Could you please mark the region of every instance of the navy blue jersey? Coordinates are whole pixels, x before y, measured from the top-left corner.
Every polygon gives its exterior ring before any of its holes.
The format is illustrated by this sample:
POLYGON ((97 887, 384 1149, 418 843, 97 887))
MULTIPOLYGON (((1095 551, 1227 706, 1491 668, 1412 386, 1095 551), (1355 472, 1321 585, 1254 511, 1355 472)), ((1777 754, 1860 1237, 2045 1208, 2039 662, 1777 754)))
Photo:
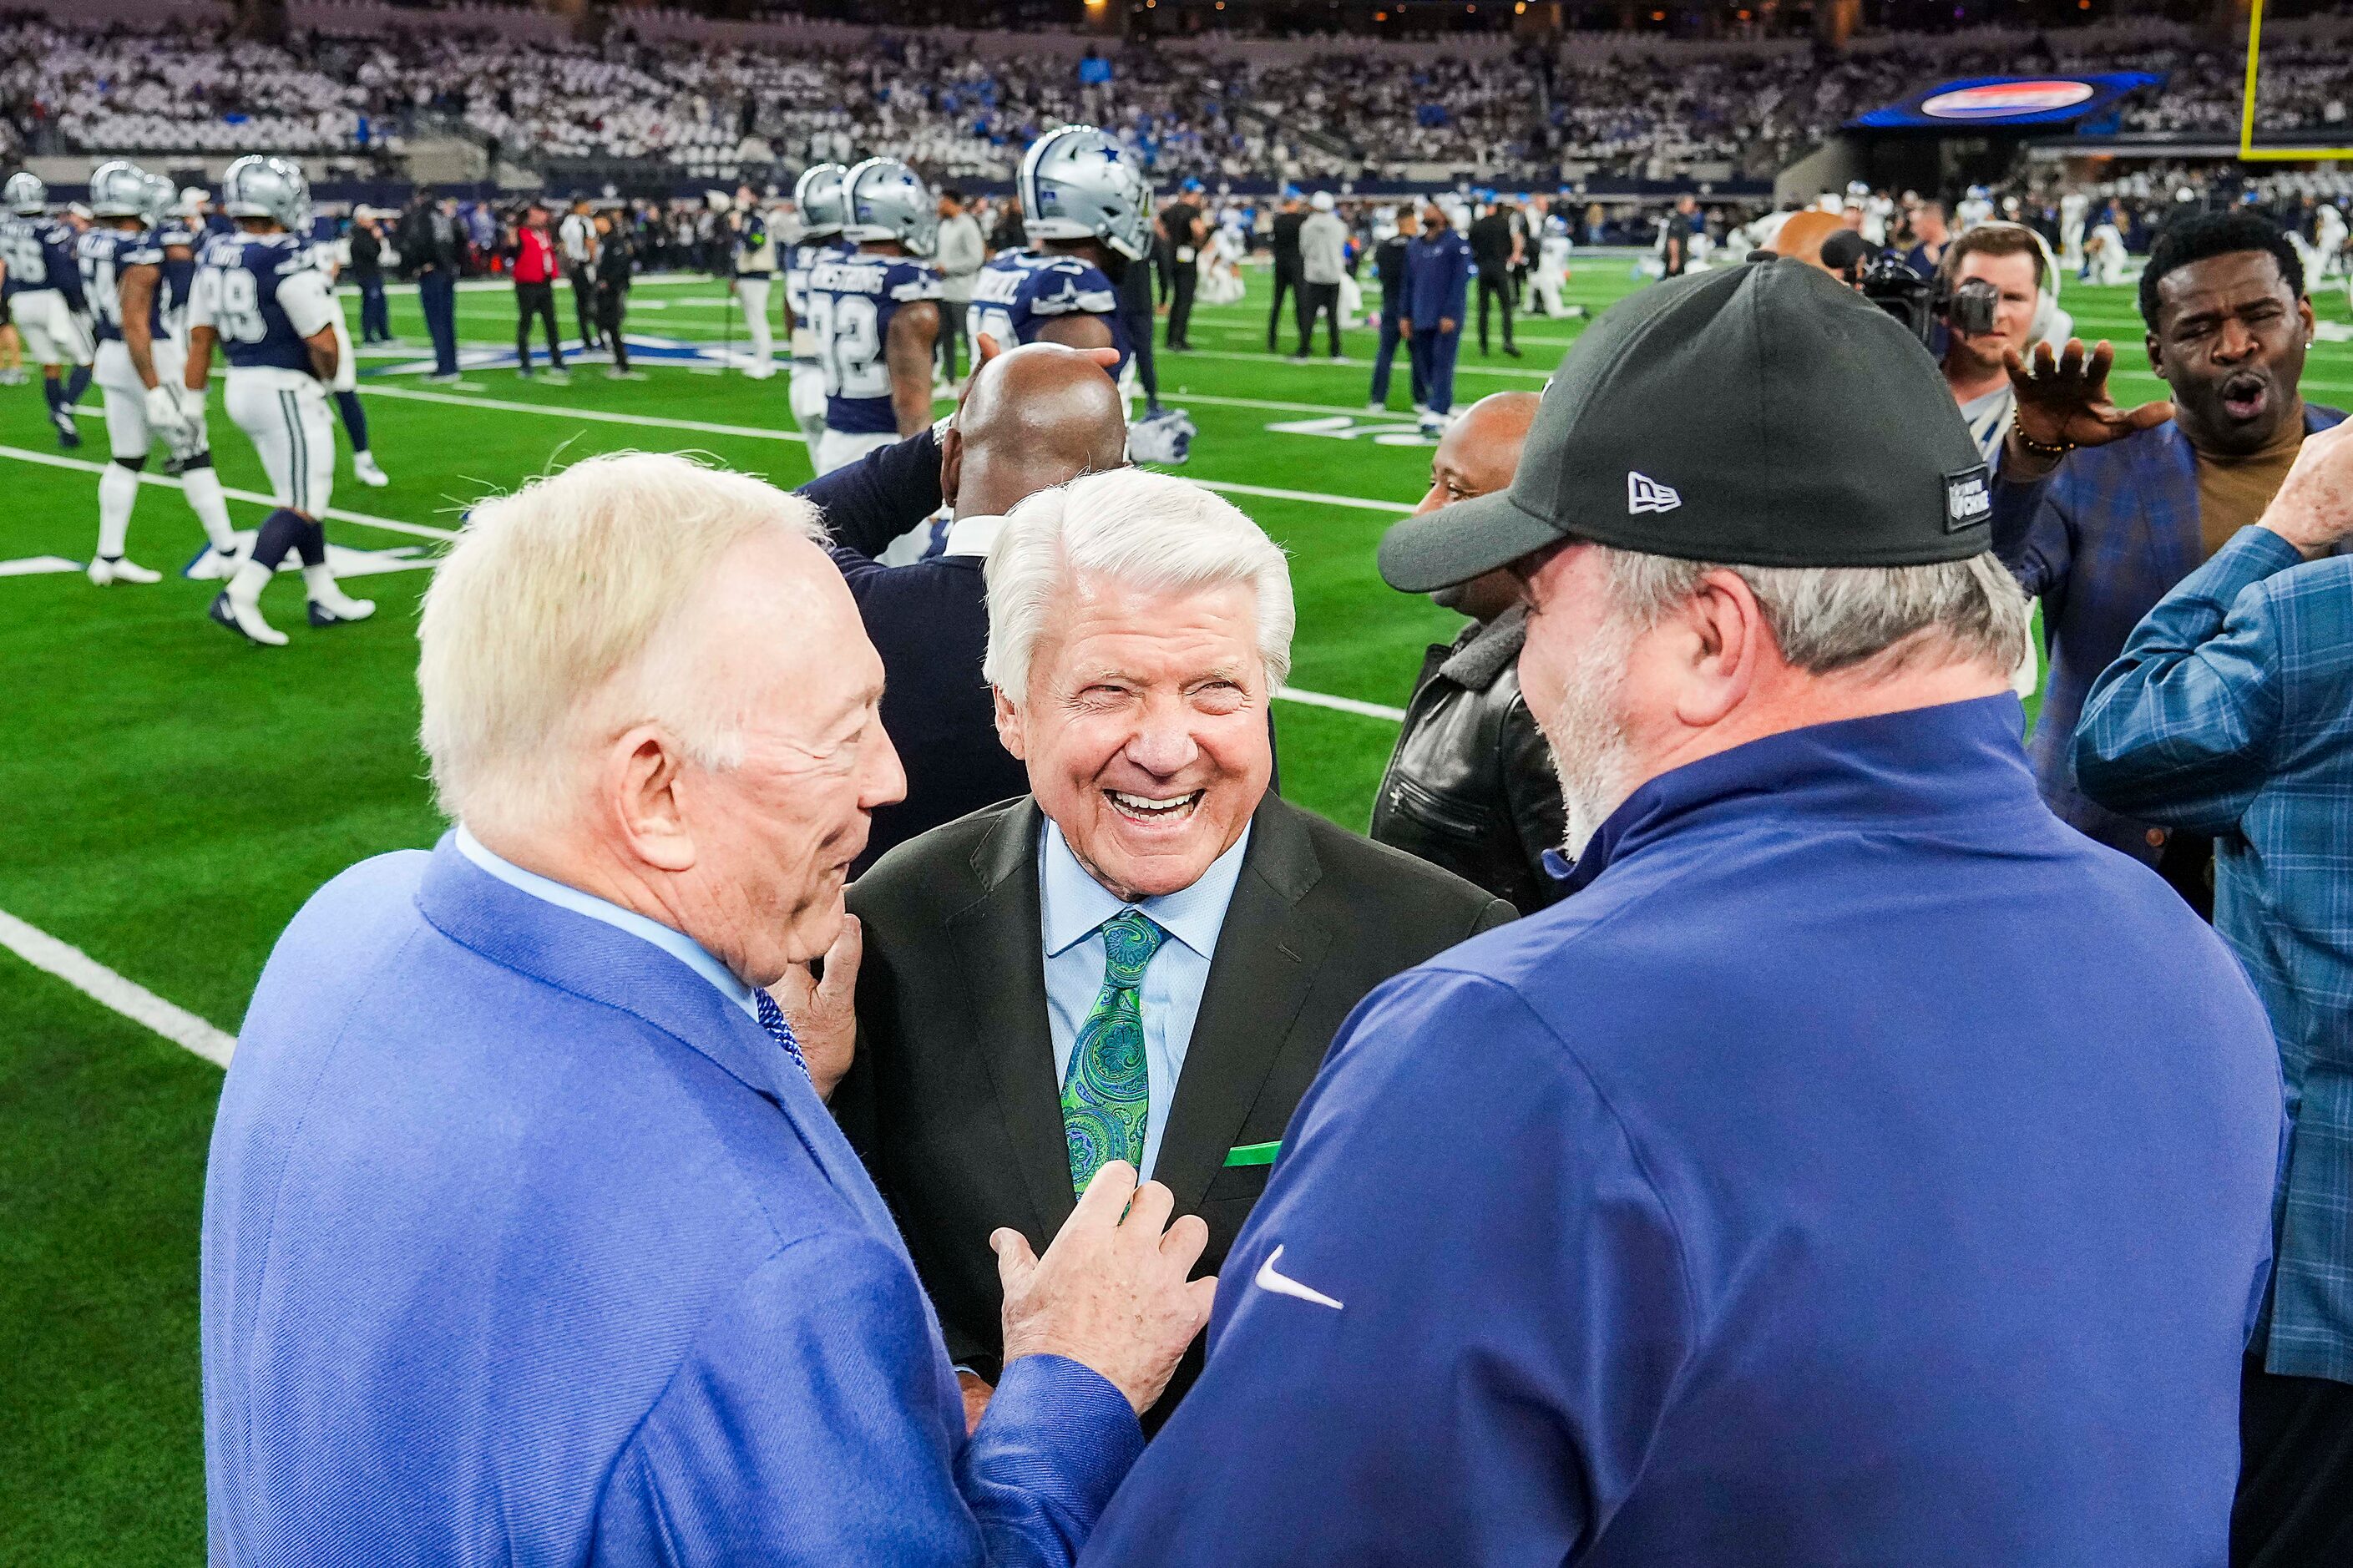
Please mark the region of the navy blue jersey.
POLYGON ((818 356, 814 335, 809 330, 808 284, 811 270, 819 260, 849 254, 850 249, 837 237, 800 241, 785 248, 783 276, 786 305, 795 325, 794 357, 815 360, 818 356))
POLYGON ((159 293, 164 328, 172 338, 185 342, 189 303, 193 294, 196 265, 194 254, 203 237, 190 229, 185 218, 172 217, 152 232, 161 255, 162 284, 159 293))
POLYGON ((942 298, 942 274, 928 263, 911 258, 856 251, 823 256, 810 269, 807 293, 808 324, 816 335, 828 393, 828 428, 858 434, 897 432, 885 350, 892 323, 902 305, 942 298))
POLYGON ((331 325, 330 294, 324 275, 313 263, 307 240, 283 232, 266 236, 239 233, 208 238, 198 258, 188 325, 214 327, 232 368, 270 367, 312 373, 310 351, 304 340, 331 325))
MULTIPOLYGON (((160 231, 94 227, 79 237, 77 254, 84 294, 99 342, 123 340, 120 291, 122 276, 130 268, 145 265, 160 266, 164 258, 160 231)), ((148 314, 150 337, 165 335, 165 300, 161 280, 151 299, 148 314)))
POLYGON ((1118 289, 1101 268, 1078 256, 1018 249, 1002 253, 987 263, 976 279, 967 327, 975 342, 986 331, 1006 349, 1034 342, 1049 322, 1070 316, 1091 315, 1102 319, 1121 358, 1111 373, 1115 381, 1125 375, 1134 349, 1118 310, 1118 289))
POLYGON ((5 287, 8 296, 23 291, 55 289, 63 294, 72 310, 85 309, 76 250, 77 235, 69 226, 60 220, 9 216, 0 230, 0 260, 5 260, 6 271, 5 287))

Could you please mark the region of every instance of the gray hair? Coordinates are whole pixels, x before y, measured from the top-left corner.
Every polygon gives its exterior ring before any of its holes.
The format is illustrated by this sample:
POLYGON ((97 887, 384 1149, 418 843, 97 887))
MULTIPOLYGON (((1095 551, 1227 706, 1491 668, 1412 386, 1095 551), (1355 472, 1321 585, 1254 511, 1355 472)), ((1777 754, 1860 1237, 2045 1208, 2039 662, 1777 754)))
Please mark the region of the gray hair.
POLYGON ((2011 575, 1989 552, 1949 563, 1885 567, 1765 567, 1703 563, 1603 548, 1614 605, 1639 627, 1651 625, 1697 592, 1704 574, 1721 570, 1739 576, 1753 591, 1784 659, 1814 675, 1847 669, 1894 652, 1883 674, 1919 663, 1973 662, 2007 676, 2029 655, 2031 606, 2011 575))
POLYGON ((480 830, 543 826, 571 807, 586 746, 644 721, 662 722, 698 766, 724 769, 741 759, 734 694, 709 689, 681 638, 682 612, 721 557, 737 543, 770 528, 817 540, 822 532, 814 506, 762 480, 667 454, 619 453, 595 457, 474 507, 426 593, 419 626, 420 739, 443 812, 480 830))
POLYGON ((1271 691, 1287 679, 1295 613, 1286 556, 1258 525, 1235 506, 1192 481, 1133 468, 1084 476, 1027 498, 1009 513, 987 561, 989 631, 983 677, 1016 705, 1023 701, 1035 649, 1055 605, 1067 598, 1073 577, 1091 574, 1155 592, 1247 584, 1256 592, 1257 645, 1271 691))

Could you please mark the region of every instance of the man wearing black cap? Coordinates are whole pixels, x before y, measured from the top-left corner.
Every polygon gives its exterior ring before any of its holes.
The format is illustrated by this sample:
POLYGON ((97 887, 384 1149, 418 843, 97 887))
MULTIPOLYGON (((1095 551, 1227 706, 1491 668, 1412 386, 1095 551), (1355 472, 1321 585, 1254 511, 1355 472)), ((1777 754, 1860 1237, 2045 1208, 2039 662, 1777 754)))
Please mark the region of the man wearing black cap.
POLYGON ((1985 470, 1934 362, 1896 323, 1812 267, 1776 260, 1660 284, 1601 317, 1547 389, 1511 489, 1398 523, 1382 550, 1391 583, 1430 589, 1510 564, 1531 606, 1519 674, 1563 781, 1576 896, 1397 977, 1361 1003, 1293 1118, 1270 1185, 1223 1267, 1205 1373, 1105 1513, 1089 1551, 1121 1564, 1525 1563, 2050 1568, 2093 1562, 2189 1566, 2223 1561, 2238 1457, 2238 1363, 2265 1275, 2282 1106, 2263 1011, 2221 942, 2155 877, 2061 825, 2037 799, 2007 680, 2028 636, 2027 603, 1990 552, 1985 470))

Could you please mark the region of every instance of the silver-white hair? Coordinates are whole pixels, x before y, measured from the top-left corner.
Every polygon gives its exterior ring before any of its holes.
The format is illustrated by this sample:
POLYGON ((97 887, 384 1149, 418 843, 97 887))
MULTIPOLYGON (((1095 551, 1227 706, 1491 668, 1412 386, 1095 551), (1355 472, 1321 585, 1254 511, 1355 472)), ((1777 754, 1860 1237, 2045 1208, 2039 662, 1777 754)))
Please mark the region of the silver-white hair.
POLYGON ((621 453, 595 457, 475 507, 426 592, 419 626, 420 737, 443 812, 480 831, 541 828, 575 806, 581 764, 596 741, 647 721, 663 723, 698 766, 732 767, 741 759, 740 694, 712 690, 697 671, 681 615, 721 557, 737 543, 770 528, 817 540, 822 531, 814 506, 762 480, 668 454, 621 453))
POLYGON ((1791 568, 1716 564, 1605 548, 1613 606, 1639 627, 1647 626, 1695 594, 1707 573, 1726 570, 1744 579, 1755 595, 1784 659, 1811 674, 1828 674, 1886 657, 1885 674, 1924 664, 1974 661, 2006 676, 2023 662, 2030 648, 2031 606, 2009 571, 1989 552, 1947 563, 1904 566, 1791 568))
POLYGON ((983 677, 1017 705, 1024 701, 1035 649, 1057 603, 1066 599, 1075 577, 1092 574, 1152 591, 1188 590, 1246 583, 1255 589, 1257 643, 1271 691, 1286 680, 1296 616, 1285 553, 1239 508, 1196 483, 1132 467, 1082 477, 1026 499, 1009 513, 987 558, 986 574, 990 626, 983 677))

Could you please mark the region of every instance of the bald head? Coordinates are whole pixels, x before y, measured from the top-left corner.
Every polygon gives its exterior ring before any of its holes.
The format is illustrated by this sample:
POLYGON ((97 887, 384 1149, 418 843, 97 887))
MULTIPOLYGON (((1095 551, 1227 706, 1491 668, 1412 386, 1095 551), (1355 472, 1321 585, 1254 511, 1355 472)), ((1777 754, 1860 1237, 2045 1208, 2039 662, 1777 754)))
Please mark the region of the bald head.
MULTIPOLYGON (((1514 391, 1490 395, 1472 405, 1450 428, 1432 455, 1432 485, 1417 510, 1419 513, 1509 488, 1515 475, 1525 441, 1541 401, 1535 392, 1514 391)), ((1517 582, 1506 569, 1500 569, 1471 582, 1440 590, 1433 597, 1439 604, 1483 622, 1499 616, 1517 600, 1517 582)))
POLYGON ((1087 352, 1039 342, 1005 352, 975 371, 967 395, 943 439, 942 486, 956 517, 1003 515, 1026 498, 1086 473, 1109 471, 1125 464, 1126 413, 1115 384, 1087 352))
POLYGON ((1831 270, 1822 259, 1823 242, 1844 226, 1842 217, 1812 208, 1792 214, 1782 225, 1769 248, 1781 257, 1801 260, 1826 270, 1831 270))

